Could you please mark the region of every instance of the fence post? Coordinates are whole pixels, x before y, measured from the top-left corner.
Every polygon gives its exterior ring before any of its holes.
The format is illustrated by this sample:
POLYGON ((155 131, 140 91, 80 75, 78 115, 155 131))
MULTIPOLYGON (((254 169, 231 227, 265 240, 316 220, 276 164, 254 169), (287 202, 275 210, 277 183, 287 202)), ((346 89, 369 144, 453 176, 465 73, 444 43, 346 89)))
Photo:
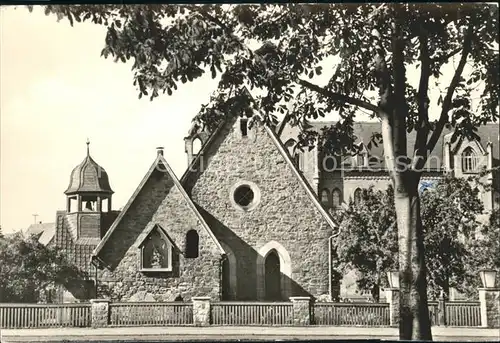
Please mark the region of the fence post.
POLYGON ((500 288, 480 288, 479 291, 480 308, 481 318, 481 326, 491 328, 500 328, 500 288))
POLYGON ((445 295, 443 292, 438 300, 438 325, 441 326, 445 326, 447 325, 446 318, 446 310, 445 295))
POLYGON ((210 325, 211 310, 210 301, 210 297, 192 297, 193 307, 193 324, 196 326, 206 326, 210 325))
POLYGON ((400 314, 399 316, 400 308, 400 297, 399 288, 386 288, 385 290, 387 302, 389 303, 390 326, 399 326, 399 320, 400 314))
POLYGON ((304 297, 290 297, 293 307, 292 312, 293 310, 293 324, 296 326, 303 326, 311 324, 311 306, 312 302, 310 297, 304 297))
POLYGON ((109 303, 110 303, 109 299, 91 299, 91 324, 93 328, 106 327, 109 323, 109 303))

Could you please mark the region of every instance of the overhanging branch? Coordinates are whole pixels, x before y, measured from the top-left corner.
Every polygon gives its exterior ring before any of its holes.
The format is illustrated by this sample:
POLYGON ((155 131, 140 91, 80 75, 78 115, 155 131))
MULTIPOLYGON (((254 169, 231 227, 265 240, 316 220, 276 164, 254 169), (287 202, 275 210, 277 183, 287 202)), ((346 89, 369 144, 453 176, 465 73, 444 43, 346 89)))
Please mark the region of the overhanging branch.
POLYGON ((448 88, 447 93, 443 102, 441 114, 439 119, 426 147, 426 151, 432 151, 442 133, 444 127, 448 120, 448 113, 451 107, 454 92, 460 81, 461 76, 467 61, 468 55, 471 50, 472 46, 472 37, 474 33, 474 26, 471 19, 465 36, 463 45, 462 54, 460 61, 448 88))
POLYGON ((347 96, 339 93, 333 92, 314 84, 310 82, 299 78, 296 82, 301 85, 322 95, 334 100, 353 105, 358 106, 373 112, 379 113, 383 111, 377 106, 365 101, 347 96))

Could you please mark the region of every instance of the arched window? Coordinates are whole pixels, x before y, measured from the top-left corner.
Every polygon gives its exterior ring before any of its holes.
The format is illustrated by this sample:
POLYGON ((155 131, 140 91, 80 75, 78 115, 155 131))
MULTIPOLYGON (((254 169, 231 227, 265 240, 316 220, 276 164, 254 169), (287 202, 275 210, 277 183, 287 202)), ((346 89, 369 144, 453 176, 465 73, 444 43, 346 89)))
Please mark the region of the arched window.
POLYGON ((475 153, 472 148, 468 147, 463 151, 462 156, 462 168, 463 172, 475 172, 477 167, 477 158, 475 153))
POLYGON ((328 189, 323 189, 321 192, 321 202, 324 206, 329 207, 330 205, 329 197, 329 193, 328 189))
POLYGON ((302 170, 303 168, 302 162, 303 158, 301 151, 297 149, 295 149, 296 145, 296 141, 292 139, 289 139, 285 144, 286 149, 287 147, 288 152, 292 158, 293 161, 299 170, 302 170))
POLYGON ((359 205, 361 203, 362 199, 362 190, 359 188, 357 188, 354 193, 354 201, 355 205, 359 205))
POLYGON ((195 138, 193 141, 193 155, 197 155, 201 149, 202 145, 201 139, 199 138, 195 138))
POLYGON ((341 193, 339 189, 337 188, 333 190, 332 195, 332 206, 333 208, 337 208, 340 207, 341 203, 341 193))
POLYGON ((191 230, 187 232, 186 237, 186 245, 185 254, 186 258, 197 258, 199 255, 199 237, 198 233, 194 230, 191 230))

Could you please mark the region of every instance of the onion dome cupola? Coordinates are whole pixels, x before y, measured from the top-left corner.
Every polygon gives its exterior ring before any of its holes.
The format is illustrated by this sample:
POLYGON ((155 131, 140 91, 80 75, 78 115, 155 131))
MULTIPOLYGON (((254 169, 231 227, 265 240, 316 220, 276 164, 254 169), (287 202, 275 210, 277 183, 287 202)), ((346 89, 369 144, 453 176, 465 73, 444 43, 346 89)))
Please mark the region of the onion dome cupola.
POLYGON ((87 141, 87 156, 79 165, 75 167, 71 173, 70 182, 68 187, 65 193, 67 197, 67 211, 80 212, 84 211, 99 212, 103 212, 103 202, 107 200, 107 212, 111 211, 111 199, 113 192, 110 186, 108 175, 104 168, 97 164, 90 155, 89 148, 90 141, 87 141), (77 203, 77 208, 72 208, 72 202, 75 199, 77 203))

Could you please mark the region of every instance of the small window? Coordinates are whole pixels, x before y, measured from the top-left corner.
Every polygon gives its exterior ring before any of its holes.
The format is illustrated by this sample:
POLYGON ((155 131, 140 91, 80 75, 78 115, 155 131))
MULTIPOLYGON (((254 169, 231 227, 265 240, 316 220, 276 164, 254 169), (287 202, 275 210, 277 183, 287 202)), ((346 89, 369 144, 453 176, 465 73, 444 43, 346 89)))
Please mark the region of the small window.
POLYGON ((355 205, 360 205, 362 200, 362 190, 359 188, 357 188, 354 193, 354 201, 355 205))
POLYGON ((364 155, 362 154, 360 154, 356 156, 356 163, 358 167, 360 167, 364 166, 364 155))
POLYGON ((202 145, 201 139, 200 138, 196 138, 193 140, 192 147, 193 155, 195 156, 200 152, 202 145))
POLYGON ((477 158, 472 148, 468 147, 463 151, 462 156, 462 171, 466 173, 475 172, 477 167, 477 158))
POLYGON ((254 193, 251 188, 247 185, 242 185, 235 190, 234 195, 234 199, 237 204, 244 207, 249 206, 252 202, 254 198, 254 193))
POLYGON ((340 207, 341 203, 341 194, 340 190, 336 188, 336 189, 333 190, 332 195, 332 205, 335 209, 336 208, 340 207))
POLYGON ((240 127, 242 136, 245 137, 247 136, 248 129, 247 120, 246 118, 241 118, 240 121, 240 127))
POLYGON ((292 158, 292 160, 297 168, 300 170, 304 169, 303 168, 303 155, 300 150, 296 149, 296 141, 292 139, 290 139, 285 143, 285 147, 287 148, 289 154, 292 158))
POLYGON ((323 189, 321 192, 321 203, 326 207, 330 207, 329 194, 329 193, 328 189, 323 189))
POLYGON ((141 247, 141 271, 172 271, 172 246, 168 238, 163 234, 159 232, 160 229, 155 228, 148 236, 142 244, 141 247))
POLYGON ((186 258, 197 258, 199 255, 199 237, 198 233, 194 230, 191 230, 187 232, 186 237, 186 250, 185 254, 186 258))

